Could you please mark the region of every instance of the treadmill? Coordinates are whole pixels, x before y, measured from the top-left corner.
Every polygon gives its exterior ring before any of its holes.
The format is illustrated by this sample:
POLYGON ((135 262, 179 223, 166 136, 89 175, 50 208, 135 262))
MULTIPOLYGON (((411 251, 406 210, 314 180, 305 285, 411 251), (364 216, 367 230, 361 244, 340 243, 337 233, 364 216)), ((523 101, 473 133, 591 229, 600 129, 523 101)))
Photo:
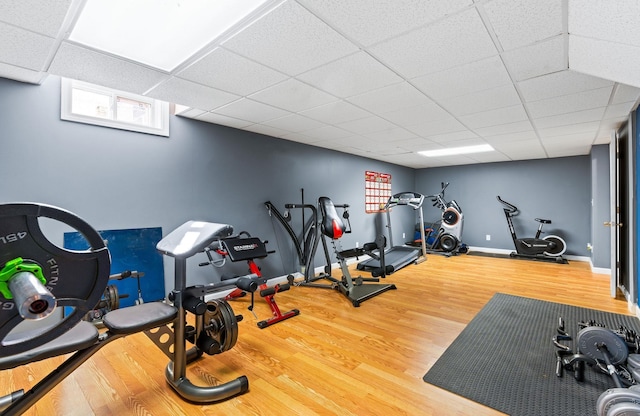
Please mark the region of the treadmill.
MULTIPOLYGON (((421 246, 417 247, 404 245, 398 246, 394 246, 392 233, 390 212, 392 207, 399 206, 407 206, 411 207, 418 212, 418 216, 419 224, 424 224, 422 205, 425 199, 424 195, 413 192, 402 192, 391 196, 383 208, 387 214, 387 224, 390 248, 386 249, 384 256, 387 267, 391 266, 390 274, 412 263, 418 264, 426 260, 426 240, 424 232, 424 227, 420 225, 421 241, 421 246)), ((372 258, 361 262, 357 266, 358 270, 370 271, 380 267, 379 260, 372 258)))

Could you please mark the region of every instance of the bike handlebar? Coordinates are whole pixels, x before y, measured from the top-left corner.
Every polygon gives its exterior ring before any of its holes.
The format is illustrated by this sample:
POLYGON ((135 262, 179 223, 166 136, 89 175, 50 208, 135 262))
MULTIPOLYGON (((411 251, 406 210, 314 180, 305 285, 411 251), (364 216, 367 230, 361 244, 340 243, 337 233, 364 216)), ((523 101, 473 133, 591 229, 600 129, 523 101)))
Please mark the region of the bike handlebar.
POLYGON ((510 203, 505 201, 498 195, 496 199, 504 205, 503 210, 504 210, 512 215, 513 215, 517 214, 518 210, 518 208, 514 205, 510 203))

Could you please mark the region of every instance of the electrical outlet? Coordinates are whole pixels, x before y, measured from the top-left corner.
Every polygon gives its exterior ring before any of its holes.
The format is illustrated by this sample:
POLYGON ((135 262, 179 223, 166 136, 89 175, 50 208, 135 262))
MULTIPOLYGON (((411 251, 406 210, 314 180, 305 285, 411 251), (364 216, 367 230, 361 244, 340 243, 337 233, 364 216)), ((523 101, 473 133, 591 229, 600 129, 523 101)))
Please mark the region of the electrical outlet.
POLYGON ((359 242, 356 241, 355 246, 357 249, 359 246, 359 242))
POLYGON ((491 239, 491 235, 487 234, 486 237, 486 241, 490 241, 491 239))
POLYGON ((405 239, 406 237, 406 235, 403 231, 402 238, 405 239))

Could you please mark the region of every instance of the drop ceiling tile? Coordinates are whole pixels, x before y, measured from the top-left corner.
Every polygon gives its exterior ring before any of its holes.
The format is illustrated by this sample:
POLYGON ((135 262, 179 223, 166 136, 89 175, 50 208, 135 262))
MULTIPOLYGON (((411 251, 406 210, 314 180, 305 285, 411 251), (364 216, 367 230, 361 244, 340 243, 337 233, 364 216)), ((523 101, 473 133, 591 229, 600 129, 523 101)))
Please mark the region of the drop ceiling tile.
POLYGON ((531 44, 544 39, 563 33, 565 29, 563 21, 562 0, 539 0, 535 1, 525 0, 495 0, 484 4, 484 10, 498 39, 504 50, 508 50, 531 44))
POLYGON ((617 130, 628 120, 628 116, 624 116, 626 117, 621 117, 612 119, 608 119, 602 120, 598 133, 596 140, 598 140, 604 143, 609 143, 611 138, 611 132, 617 130))
POLYGON ((384 130, 389 130, 398 127, 388 121, 376 116, 372 116, 366 118, 340 123, 335 126, 357 134, 365 134, 383 131, 384 130))
POLYGON ((222 48, 216 48, 203 58, 176 75, 181 78, 242 96, 248 95, 285 80, 287 76, 279 72, 260 64, 254 62, 222 48))
POLYGON ((43 70, 51 49, 54 45, 54 39, 13 26, 0 22, 0 62, 36 71, 43 70))
POLYGON ((435 143, 439 143, 441 144, 473 139, 477 140, 480 137, 475 133, 468 130, 464 130, 462 131, 433 135, 426 136, 435 143))
POLYGON ((598 40, 591 38, 587 38, 575 35, 569 35, 569 55, 570 69, 602 78, 609 79, 619 83, 626 84, 640 89, 640 72, 636 69, 640 67, 640 47, 636 47, 619 43, 598 40), (623 65, 619 64, 624 61, 623 65))
POLYGON ((452 116, 444 119, 434 121, 425 119, 418 123, 411 125, 403 126, 408 130, 420 136, 424 137, 433 136, 450 133, 464 131, 468 129, 452 116))
POLYGON ((370 116, 372 114, 352 104, 344 101, 337 101, 315 107, 299 113, 303 115, 328 124, 338 124, 344 122, 365 118, 370 116))
POLYGON ((65 42, 63 42, 50 65, 49 72, 56 75, 87 82, 136 94, 143 94, 155 85, 166 79, 167 75, 158 71, 120 59, 65 42))
POLYGON ((507 107, 519 105, 521 101, 513 85, 507 85, 465 95, 441 100, 441 105, 455 116, 462 116, 507 107))
POLYGON ((338 97, 344 98, 403 81, 399 76, 363 51, 332 62, 297 76, 297 78, 315 87, 338 97))
POLYGON ((522 105, 520 104, 486 111, 477 112, 459 117, 460 121, 470 128, 475 129, 486 127, 513 123, 527 120, 527 115, 522 105))
POLYGON ((377 114, 388 113, 394 111, 422 105, 428 105, 434 102, 409 83, 403 82, 367 92, 347 99, 350 102, 360 107, 377 114))
POLYGON ((389 143, 405 140, 417 137, 414 133, 399 127, 396 127, 391 129, 387 130, 380 131, 372 133, 363 134, 363 136, 375 141, 383 141, 389 143))
POLYGON ((635 105, 635 102, 626 102, 628 103, 623 103, 612 105, 610 105, 606 108, 604 118, 606 119, 619 117, 628 115, 633 109, 635 105))
POLYGON ((536 128, 541 129, 553 127, 569 125, 594 121, 600 121, 603 117, 606 107, 598 108, 556 115, 534 119, 532 121, 536 128))
POLYGON ((563 126, 551 127, 538 130, 538 133, 541 138, 549 138, 556 137, 573 134, 589 134, 593 135, 596 131, 597 132, 601 123, 598 121, 592 121, 592 122, 572 124, 563 126))
POLYGON ((222 44, 224 47, 239 54, 289 75, 294 76, 352 53, 356 52, 358 48, 333 29, 304 8, 294 1, 290 0, 270 12, 222 44))
POLYGON ((625 117, 621 117, 610 119, 606 119, 602 120, 600 127, 601 130, 617 130, 623 123, 627 122, 629 117, 627 116, 623 116, 625 117))
POLYGON ((438 21, 431 25, 381 43, 369 49, 373 55, 405 77, 413 78, 430 73, 437 72, 495 55, 498 53, 480 17, 475 9, 470 9, 438 21))
POLYGON ((346 36, 365 46, 369 46, 373 44, 419 27, 442 18, 471 5, 472 0, 386 0, 373 2, 369 0, 297 0, 302 4, 346 36))
POLYGON ((42 83, 47 76, 47 73, 43 72, 30 70, 12 65, 0 63, 0 77, 5 78, 16 80, 22 82, 30 83, 34 84, 38 84, 42 83))
POLYGON ((380 116, 394 123, 401 125, 410 125, 417 124, 426 119, 432 121, 445 119, 451 117, 449 113, 441 107, 435 103, 428 103, 425 104, 401 109, 389 112, 384 112, 380 114, 380 116))
POLYGON ((251 99, 283 109, 294 112, 299 112, 310 109, 314 107, 329 103, 338 99, 322 91, 294 79, 289 79, 281 83, 277 84, 250 96, 251 99))
POLYGON ((550 158, 566 157, 570 156, 583 155, 588 155, 591 150, 591 141, 587 144, 576 143, 570 142, 566 143, 560 142, 545 142, 543 145, 546 151, 550 158))
POLYGON ((315 138, 319 140, 336 140, 351 136, 353 133, 347 131, 334 126, 329 126, 325 125, 325 126, 318 128, 304 131, 304 135, 315 138))
POLYGON ((616 0, 614 4, 606 0, 569 0, 568 17, 569 34, 615 42, 640 47, 640 31, 638 31, 638 16, 640 16, 640 3, 636 0, 616 0))
POLYGON ((207 112, 193 118, 198 120, 220 125, 241 129, 250 125, 254 123, 247 121, 233 118, 209 112, 207 112))
MULTIPOLYGON (((419 137, 415 137, 415 138, 400 140, 394 143, 397 145, 406 150, 414 152, 433 149, 438 147, 439 145, 427 139, 419 137)), ((424 156, 418 155, 422 158, 424 156)))
POLYGON ((0 21, 54 38, 58 35, 72 1, 70 0, 59 0, 47 2, 40 0, 20 0, 18 1, 4 1, 0 2, 0 21))
POLYGON ((493 146, 507 142, 515 142, 531 140, 538 140, 538 138, 535 131, 531 130, 525 131, 505 134, 493 135, 489 136, 485 135, 483 137, 487 142, 493 146))
POLYGON ((325 124, 320 122, 298 114, 290 114, 283 117, 263 122, 262 124, 273 127, 292 132, 302 132, 306 130, 316 129, 325 126, 325 124))
POLYGON ((501 55, 505 64, 514 80, 519 81, 555 72, 564 70, 568 68, 568 50, 567 45, 568 41, 566 35, 560 35, 537 43, 503 52, 501 55))
POLYGON ((270 126, 268 126, 261 124, 255 124, 250 126, 243 128, 243 130, 249 131, 261 134, 272 137, 279 138, 287 134, 290 134, 290 132, 270 126))
POLYGON ((550 98, 532 102, 526 104, 531 117, 535 119, 556 115, 603 107, 607 105, 611 96, 613 86, 600 88, 557 97, 550 98))
POLYGON ((474 128, 474 132, 475 132, 481 136, 485 137, 506 134, 526 132, 531 130, 533 133, 533 127, 528 119, 526 118, 521 121, 508 123, 504 124, 498 124, 486 127, 474 128))
POLYGON ((539 140, 535 139, 530 140, 513 142, 505 142, 493 145, 496 150, 504 154, 512 160, 518 160, 539 159, 547 157, 546 153, 539 140))
POLYGON ((576 93, 584 91, 613 86, 613 82, 608 80, 572 71, 566 70, 519 82, 518 87, 525 101, 530 102, 576 93))
POLYGON ((230 117, 251 121, 255 123, 261 123, 265 121, 285 116, 289 113, 284 110, 245 98, 243 98, 229 104, 217 108, 213 110, 216 113, 230 117))
POLYGON ((640 88, 638 88, 623 84, 617 84, 614 94, 614 99, 610 102, 613 104, 617 104, 629 102, 637 102, 640 95, 640 88))
POLYGON ((191 107, 203 109, 208 111, 236 100, 241 97, 229 93, 178 78, 173 77, 150 90, 146 95, 150 97, 191 107))
POLYGON ((511 80, 507 71, 498 55, 442 71, 415 78, 411 80, 412 84, 428 95, 431 99, 437 100, 464 95, 475 92, 505 85, 511 84, 511 80))

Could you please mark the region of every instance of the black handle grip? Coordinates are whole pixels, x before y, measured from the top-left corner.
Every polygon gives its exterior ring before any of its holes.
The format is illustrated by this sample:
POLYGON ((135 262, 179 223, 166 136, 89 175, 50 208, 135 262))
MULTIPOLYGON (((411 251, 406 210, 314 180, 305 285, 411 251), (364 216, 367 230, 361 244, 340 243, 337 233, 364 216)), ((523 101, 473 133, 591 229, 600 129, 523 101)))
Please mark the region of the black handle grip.
POLYGON ((240 289, 251 293, 255 292, 258 288, 258 284, 254 279, 247 277, 242 277, 238 278, 235 284, 240 289))

